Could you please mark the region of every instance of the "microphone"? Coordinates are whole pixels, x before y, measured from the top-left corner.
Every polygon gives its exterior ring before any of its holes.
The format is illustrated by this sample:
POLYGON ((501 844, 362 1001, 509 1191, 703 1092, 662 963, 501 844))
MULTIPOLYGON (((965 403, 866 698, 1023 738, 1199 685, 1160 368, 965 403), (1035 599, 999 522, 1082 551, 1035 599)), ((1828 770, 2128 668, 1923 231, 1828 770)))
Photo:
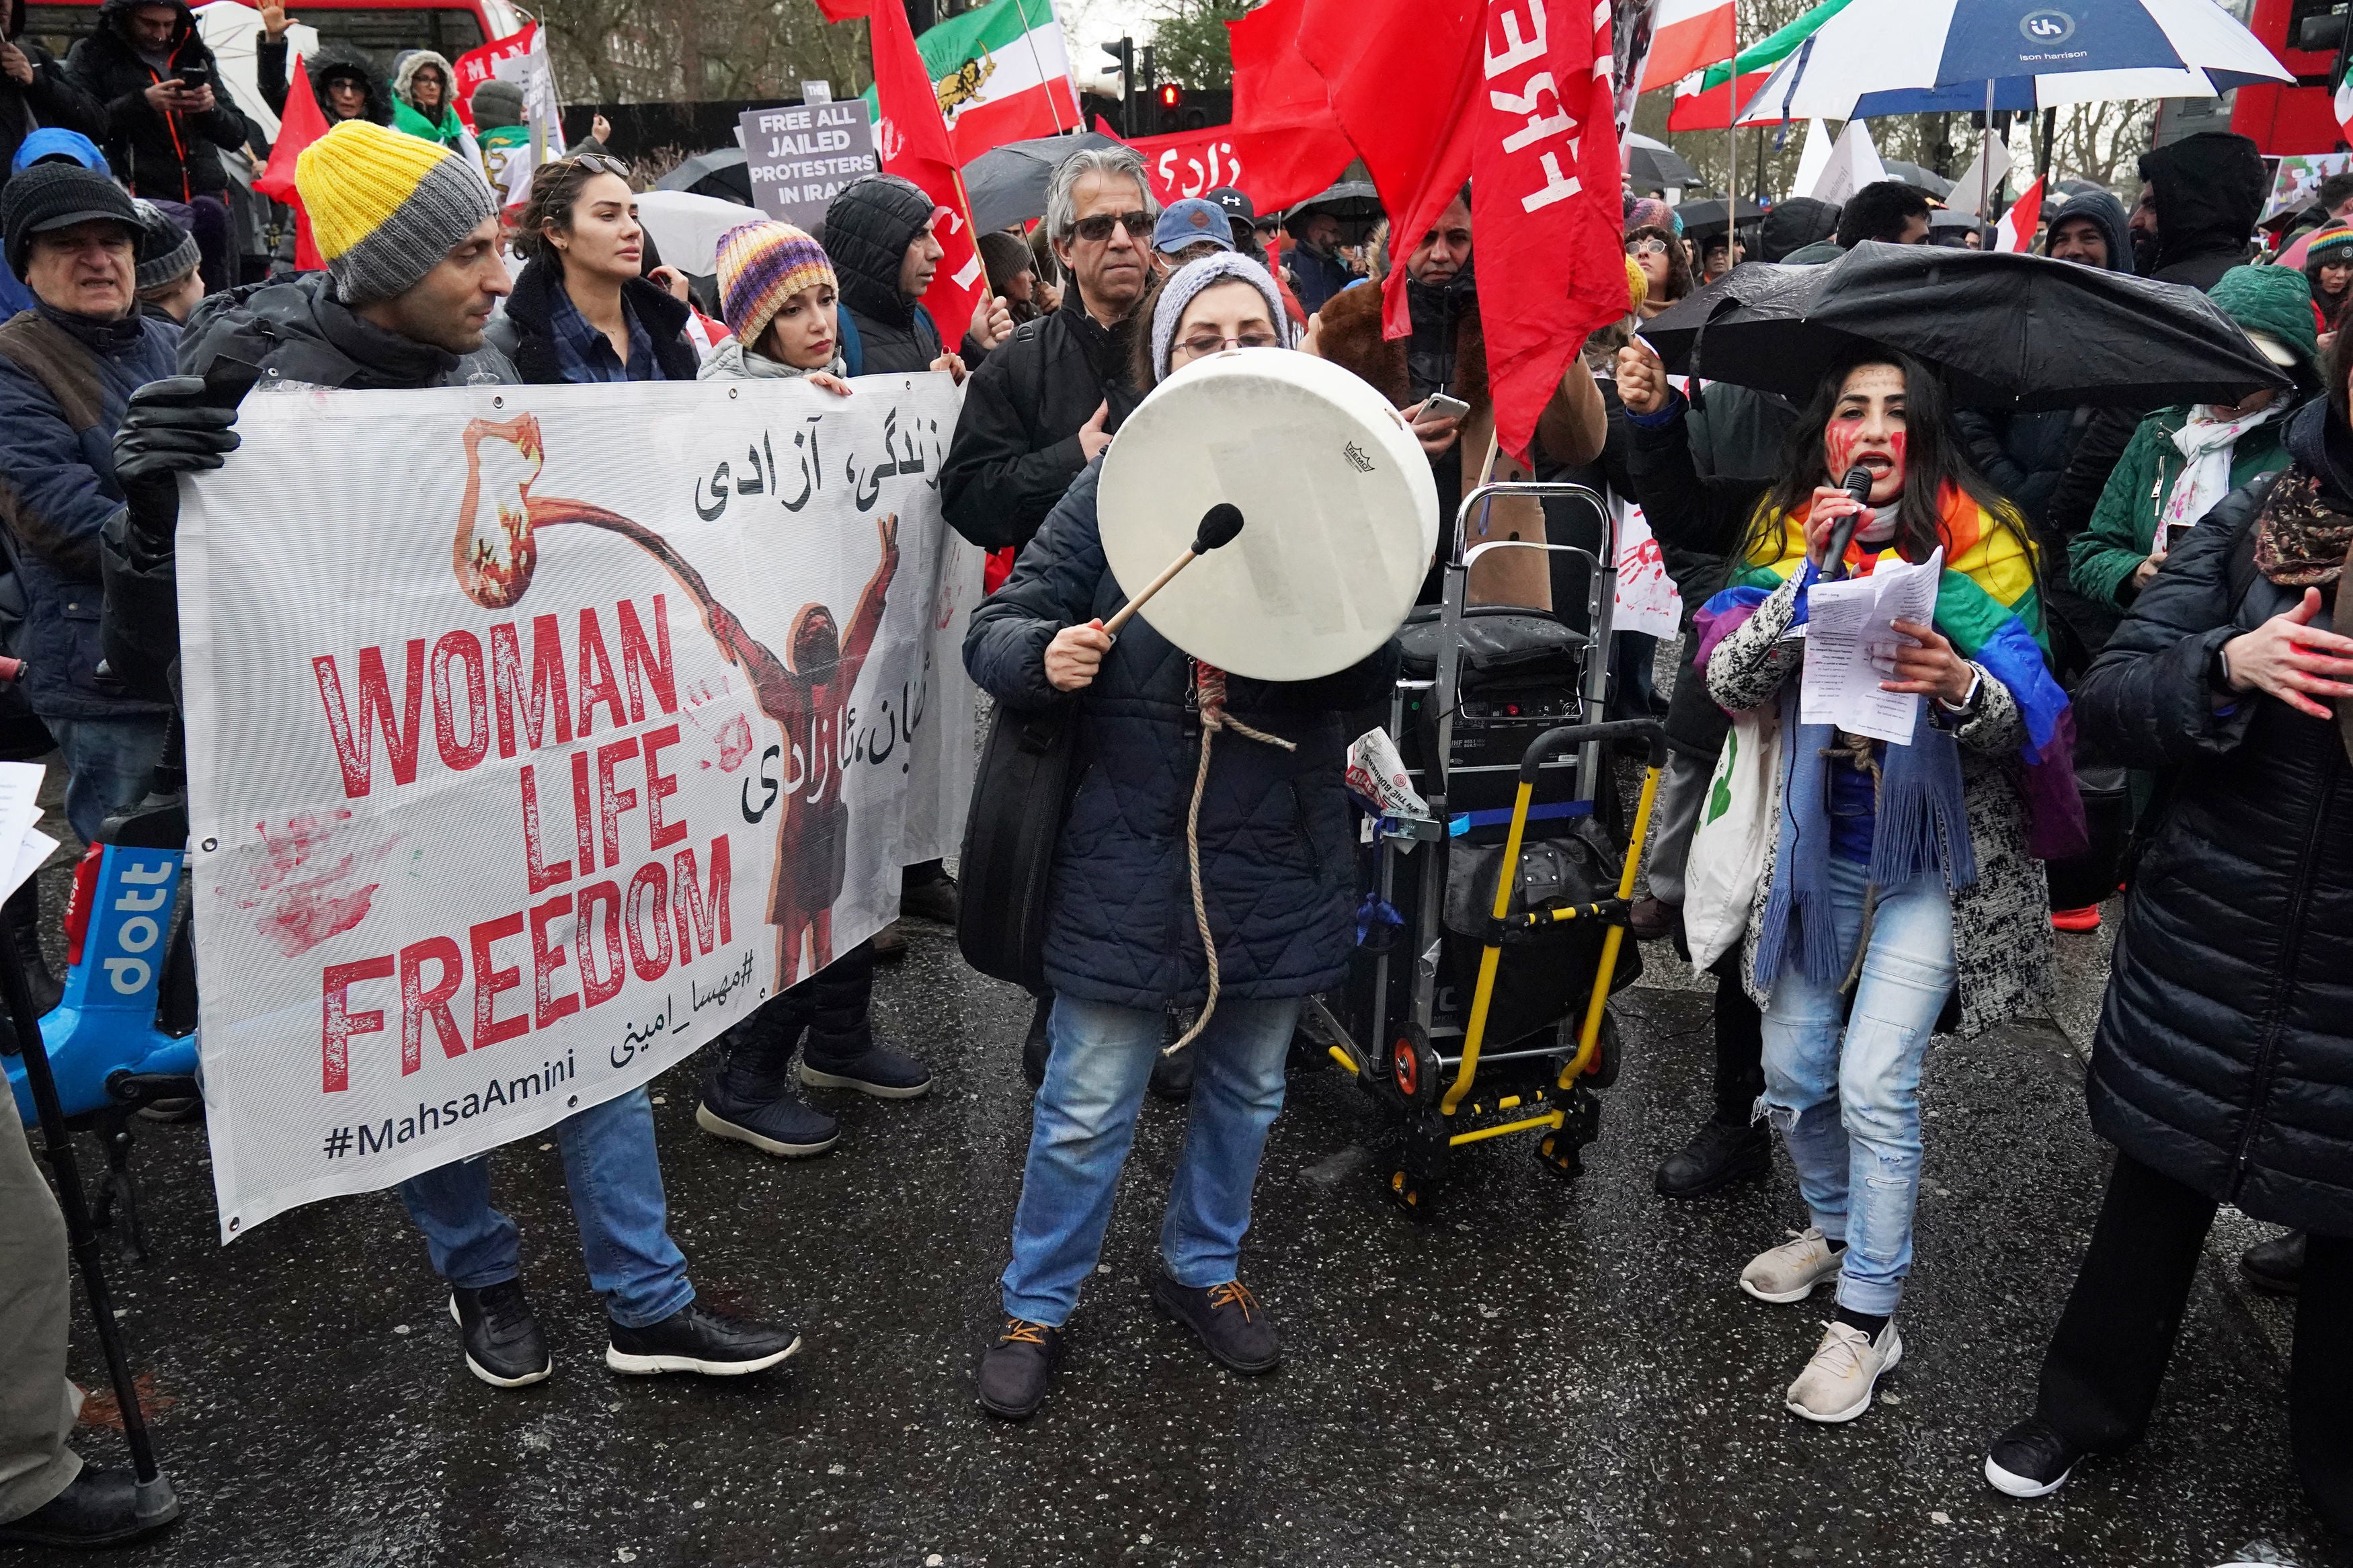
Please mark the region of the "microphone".
MULTIPOLYGON (((1823 563, 1823 576, 1834 580, 1846 576, 1844 559, 1862 514, 1858 513, 1838 519, 1830 536, 1823 563)), ((1875 476, 1866 468, 1857 465, 1851 468, 1843 478, 1842 487, 1859 504, 1867 508, 1875 476)))

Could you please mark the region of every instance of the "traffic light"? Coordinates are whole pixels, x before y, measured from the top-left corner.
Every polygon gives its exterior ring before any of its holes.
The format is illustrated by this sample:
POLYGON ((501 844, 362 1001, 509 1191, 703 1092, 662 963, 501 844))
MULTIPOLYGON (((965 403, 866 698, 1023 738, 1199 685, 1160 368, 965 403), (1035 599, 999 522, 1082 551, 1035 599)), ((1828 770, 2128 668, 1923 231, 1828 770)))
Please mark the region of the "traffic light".
POLYGON ((1158 112, 1159 129, 1165 132, 1180 129, 1181 111, 1184 104, 1184 89, 1180 84, 1172 81, 1160 84, 1156 89, 1155 100, 1158 112))
POLYGON ((1115 61, 1119 76, 1122 129, 1124 134, 1134 135, 1133 121, 1136 89, 1134 47, 1132 38, 1124 37, 1115 42, 1101 44, 1101 48, 1115 61))

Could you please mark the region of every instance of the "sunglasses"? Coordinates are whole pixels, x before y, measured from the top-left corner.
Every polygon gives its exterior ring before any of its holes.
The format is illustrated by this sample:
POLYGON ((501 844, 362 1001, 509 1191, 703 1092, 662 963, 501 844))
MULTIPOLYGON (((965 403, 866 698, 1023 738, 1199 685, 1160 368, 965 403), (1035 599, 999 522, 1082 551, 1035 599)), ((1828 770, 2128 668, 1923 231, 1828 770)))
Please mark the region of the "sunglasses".
POLYGON ((1077 221, 1073 231, 1080 239, 1099 244, 1109 239, 1114 224, 1124 228, 1132 239, 1148 239, 1154 221, 1150 215, 1139 210, 1120 215, 1096 214, 1077 221))
POLYGON ((610 174, 626 179, 629 173, 628 163, 616 157, 602 153, 580 153, 552 161, 546 167, 560 171, 575 168, 591 173, 610 174))

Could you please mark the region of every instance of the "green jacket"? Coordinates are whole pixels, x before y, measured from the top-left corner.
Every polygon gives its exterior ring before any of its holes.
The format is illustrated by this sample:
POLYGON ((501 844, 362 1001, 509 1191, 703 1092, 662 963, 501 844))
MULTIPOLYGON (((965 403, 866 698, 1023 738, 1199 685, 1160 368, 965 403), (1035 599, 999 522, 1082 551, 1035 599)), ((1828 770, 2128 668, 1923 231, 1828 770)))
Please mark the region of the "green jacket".
MULTIPOLYGON (((2171 438, 2187 422, 2190 407, 2182 405, 2159 410, 2142 420, 2111 473, 2087 528, 2069 543, 2070 575, 2076 591, 2092 601, 2127 612, 2137 593, 2130 583, 2134 573, 2150 553, 2161 509, 2186 465, 2171 438)), ((2247 432, 2233 447, 2230 484, 2234 490, 2261 476, 2285 468, 2290 461, 2283 443, 2288 417, 2283 414, 2247 432)))
POLYGON ((394 103, 394 128, 408 134, 438 143, 453 151, 463 151, 464 132, 462 123, 453 110, 444 109, 438 122, 429 119, 404 100, 396 98, 394 103))

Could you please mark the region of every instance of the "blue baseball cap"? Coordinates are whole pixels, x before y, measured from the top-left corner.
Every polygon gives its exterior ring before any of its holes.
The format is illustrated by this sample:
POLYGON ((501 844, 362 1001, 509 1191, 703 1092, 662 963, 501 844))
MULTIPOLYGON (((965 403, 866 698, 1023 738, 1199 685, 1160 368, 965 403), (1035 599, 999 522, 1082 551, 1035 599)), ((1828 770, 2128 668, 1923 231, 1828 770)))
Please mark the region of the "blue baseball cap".
POLYGON ((1216 203, 1201 198, 1186 198, 1165 207, 1153 232, 1153 249, 1170 257, 1195 244, 1206 241, 1229 251, 1234 247, 1225 210, 1216 203))
POLYGON ((109 163, 97 145, 84 134, 59 127, 44 127, 28 133, 20 144, 13 159, 12 173, 20 173, 45 159, 65 159, 99 174, 111 175, 109 163))

